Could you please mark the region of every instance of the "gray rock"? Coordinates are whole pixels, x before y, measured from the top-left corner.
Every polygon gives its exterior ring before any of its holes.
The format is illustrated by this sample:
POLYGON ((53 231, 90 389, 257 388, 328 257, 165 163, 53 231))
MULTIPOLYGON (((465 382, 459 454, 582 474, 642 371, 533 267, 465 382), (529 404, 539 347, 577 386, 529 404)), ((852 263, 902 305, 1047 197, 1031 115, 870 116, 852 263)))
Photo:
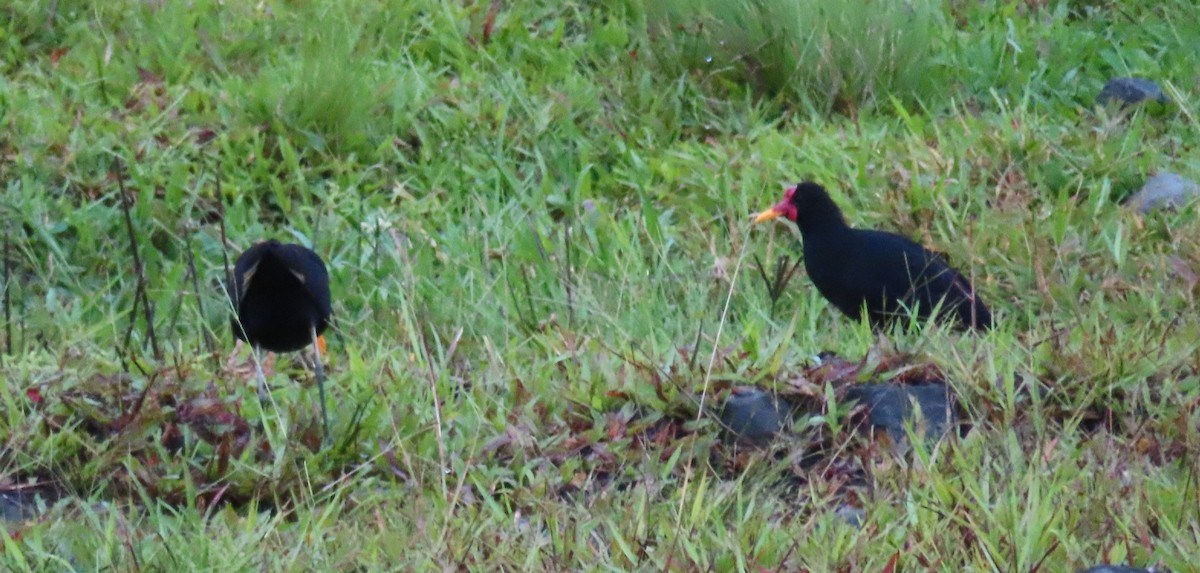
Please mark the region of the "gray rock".
POLYGON ((1164 208, 1176 208, 1186 204, 1200 195, 1200 184, 1176 174, 1168 172, 1162 172, 1148 179, 1141 189, 1127 200, 1128 204, 1137 208, 1139 212, 1144 213, 1164 208))
POLYGON ((1114 104, 1123 108, 1144 102, 1150 101, 1165 105, 1170 104, 1171 100, 1166 96, 1158 84, 1148 79, 1131 77, 1109 79, 1097 97, 1097 103, 1103 106, 1114 104))
POLYGON ((848 524, 857 529, 862 529, 862 524, 866 518, 866 510, 847 505, 843 505, 836 510, 835 514, 848 524))
POLYGON ((783 430, 785 423, 785 413, 778 399, 772 394, 753 387, 743 387, 734 389, 721 410, 720 419, 724 427, 740 442, 757 445, 767 443, 783 430))
POLYGON ((950 404, 949 388, 944 384, 939 382, 925 384, 905 385, 890 382, 881 384, 857 384, 850 387, 846 397, 866 405, 869 413, 869 422, 872 426, 886 430, 893 441, 899 444, 906 441, 905 423, 912 420, 918 405, 925 425, 925 437, 929 440, 940 439, 957 418, 950 404))
POLYGON ((40 512, 36 495, 26 495, 20 491, 0 492, 0 522, 17 523, 37 517, 40 512))

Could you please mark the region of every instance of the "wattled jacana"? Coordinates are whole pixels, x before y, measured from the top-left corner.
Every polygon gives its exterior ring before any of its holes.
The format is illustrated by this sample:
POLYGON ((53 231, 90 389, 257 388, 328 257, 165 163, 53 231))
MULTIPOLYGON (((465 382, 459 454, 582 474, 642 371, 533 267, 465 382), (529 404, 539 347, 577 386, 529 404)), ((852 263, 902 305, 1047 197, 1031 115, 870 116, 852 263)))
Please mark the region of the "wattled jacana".
POLYGON ((781 217, 795 222, 801 233, 806 271, 819 292, 840 311, 853 318, 858 318, 864 311, 873 327, 883 329, 912 310, 922 322, 937 308, 937 320, 951 322, 958 328, 991 329, 991 314, 966 278, 949 266, 943 257, 902 236, 887 232, 852 228, 847 225, 840 210, 822 186, 807 181, 787 190, 783 201, 755 216, 755 224, 781 217))
MULTIPOLYGON (((332 313, 328 274, 324 261, 313 251, 298 244, 284 244, 274 240, 267 240, 250 247, 238 257, 229 290, 237 315, 230 320, 234 335, 259 349, 277 352, 291 352, 313 345, 314 349, 317 381, 321 404, 324 436, 328 437, 328 420, 324 387, 324 374, 320 355, 321 337, 332 313)), ((259 393, 261 399, 266 399, 265 379, 260 372, 259 393)))

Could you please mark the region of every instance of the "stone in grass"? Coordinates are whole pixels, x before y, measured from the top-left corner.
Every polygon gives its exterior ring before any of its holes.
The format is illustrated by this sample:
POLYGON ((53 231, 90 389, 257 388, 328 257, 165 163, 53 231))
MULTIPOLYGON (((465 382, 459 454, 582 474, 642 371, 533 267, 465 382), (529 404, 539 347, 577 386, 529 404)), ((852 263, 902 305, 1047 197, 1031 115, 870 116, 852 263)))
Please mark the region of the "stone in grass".
POLYGON ((1122 108, 1148 101, 1167 106, 1171 101, 1164 93, 1158 84, 1148 79, 1131 77, 1109 79, 1097 97, 1097 103, 1102 106, 1117 105, 1122 108))
POLYGON ((848 505, 842 505, 835 511, 835 515, 842 519, 845 523, 857 529, 861 529, 867 515, 864 509, 855 507, 848 505))
POLYGON ((784 429, 786 415, 779 400, 771 393, 752 387, 734 388, 720 412, 720 420, 724 428, 739 442, 750 445, 763 445, 769 442, 784 429))
POLYGON ((40 512, 37 495, 24 493, 19 491, 0 492, 0 523, 8 522, 17 523, 37 517, 40 512))
POLYGON ((1140 190, 1128 199, 1127 203, 1143 214, 1165 208, 1177 208, 1185 205, 1200 195, 1200 184, 1171 172, 1162 172, 1148 179, 1140 190))
MULTIPOLYGON (((47 517, 46 513, 52 510, 52 504, 63 501, 49 489, 33 488, 13 491, 0 491, 0 531, 7 531, 9 536, 19 535, 27 522, 32 523, 55 518, 47 517)), ((58 560, 70 566, 62 570, 78 570, 77 560, 72 551, 63 540, 50 541, 58 560)), ((99 506, 95 509, 103 509, 104 506, 99 506)), ((0 532, 0 540, 4 537, 0 532)))
POLYGON ((921 412, 927 441, 941 438, 956 418, 950 403, 949 389, 944 383, 938 382, 919 384, 901 384, 890 382, 879 384, 857 384, 850 387, 846 394, 847 399, 855 400, 867 407, 869 423, 874 427, 884 429, 896 444, 905 443, 907 435, 904 425, 913 419, 918 405, 921 412))
POLYGON ((1150 573, 1147 569, 1116 565, 1099 565, 1083 570, 1079 573, 1150 573))

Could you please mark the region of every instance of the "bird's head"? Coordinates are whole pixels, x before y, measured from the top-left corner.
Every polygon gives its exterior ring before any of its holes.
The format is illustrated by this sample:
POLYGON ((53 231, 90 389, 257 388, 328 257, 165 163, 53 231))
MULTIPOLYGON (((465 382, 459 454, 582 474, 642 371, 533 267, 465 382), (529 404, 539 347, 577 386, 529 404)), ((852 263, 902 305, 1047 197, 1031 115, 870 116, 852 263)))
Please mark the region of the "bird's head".
POLYGON ((806 181, 786 190, 784 198, 771 208, 756 215, 753 223, 760 223, 782 217, 800 225, 801 231, 824 225, 833 225, 844 226, 844 220, 840 210, 829 196, 825 189, 818 184, 810 181, 806 181))

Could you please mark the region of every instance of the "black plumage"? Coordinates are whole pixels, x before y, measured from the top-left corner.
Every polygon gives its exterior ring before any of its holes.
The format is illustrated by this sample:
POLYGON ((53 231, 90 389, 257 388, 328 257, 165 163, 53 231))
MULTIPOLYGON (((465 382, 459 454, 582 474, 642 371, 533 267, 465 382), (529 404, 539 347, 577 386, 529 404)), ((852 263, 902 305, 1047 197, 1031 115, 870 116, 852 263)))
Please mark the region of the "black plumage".
POLYGON ((857 319, 865 311, 869 321, 875 328, 887 328, 896 320, 914 312, 918 320, 927 320, 936 307, 938 320, 952 323, 959 328, 991 329, 992 315, 968 280, 949 265, 943 257, 900 235, 883 231, 855 229, 847 225, 840 210, 824 189, 816 183, 805 182, 787 190, 785 198, 772 208, 759 214, 754 222, 784 217, 796 223, 801 233, 806 271, 819 292, 844 314, 857 319))
MULTIPOLYGON (((234 335, 259 349, 277 352, 291 352, 314 346, 317 381, 321 403, 324 434, 328 437, 328 419, 324 386, 324 375, 320 355, 321 335, 327 328, 332 312, 328 272, 322 259, 312 250, 297 244, 284 244, 272 239, 254 245, 242 253, 235 263, 234 276, 227 286, 236 314, 230 321, 234 335)), ((265 381, 259 370, 259 395, 263 400, 267 397, 265 381)))
POLYGON ((283 244, 273 239, 254 245, 241 254, 236 261, 231 291, 237 314, 231 321, 234 335, 257 347, 274 352, 290 352, 302 349, 313 343, 312 329, 319 335, 325 331, 332 313, 328 274, 325 264, 314 251, 297 244, 283 244))

